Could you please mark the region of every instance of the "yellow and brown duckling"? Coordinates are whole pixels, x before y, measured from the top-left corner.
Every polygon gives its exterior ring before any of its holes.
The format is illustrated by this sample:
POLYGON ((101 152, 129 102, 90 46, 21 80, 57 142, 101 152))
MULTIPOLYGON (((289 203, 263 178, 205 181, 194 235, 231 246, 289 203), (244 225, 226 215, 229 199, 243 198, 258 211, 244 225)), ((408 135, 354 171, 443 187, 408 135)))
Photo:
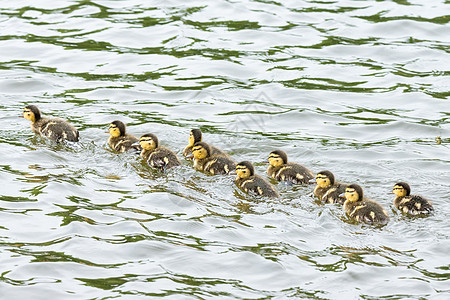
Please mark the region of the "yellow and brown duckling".
POLYGON ((303 184, 307 183, 314 178, 314 173, 306 167, 301 165, 297 163, 288 162, 287 154, 283 151, 279 150, 275 150, 270 153, 268 159, 269 165, 267 169, 267 174, 276 180, 289 182, 295 184, 303 184))
POLYGON ((130 149, 135 150, 139 150, 139 146, 132 144, 138 143, 138 138, 132 135, 126 133, 126 127, 124 123, 118 120, 111 122, 109 126, 109 130, 110 136, 108 140, 108 144, 114 151, 123 152, 130 150, 130 149))
POLYGON ((150 133, 148 134, 144 134, 139 140, 139 144, 142 149, 140 156, 151 166, 158 169, 162 171, 169 168, 182 165, 179 159, 175 153, 169 149, 165 147, 159 146, 159 141, 156 135, 150 133))
POLYGON ((78 142, 79 138, 79 133, 77 129, 72 125, 66 121, 59 118, 52 118, 42 117, 40 110, 34 105, 29 105, 24 108, 23 113, 23 117, 27 120, 31 121, 31 128, 34 133, 48 138, 57 142, 68 141, 74 142, 78 142))
POLYGON ((223 156, 215 154, 212 154, 212 149, 207 143, 203 142, 196 142, 193 147, 191 155, 194 161, 194 168, 200 171, 203 171, 214 175, 219 174, 228 174, 234 170, 236 165, 234 161, 227 156, 223 156))
POLYGON ((387 213, 380 204, 372 200, 364 199, 363 189, 357 184, 352 184, 346 187, 345 194, 346 201, 344 202, 343 209, 347 214, 350 217, 361 223, 362 222, 371 225, 384 225, 388 223, 389 219, 387 213))
POLYGON ((236 172, 237 176, 235 180, 235 184, 243 191, 248 194, 260 196, 270 197, 272 198, 279 197, 279 194, 274 186, 270 183, 260 176, 255 174, 253 166, 251 162, 247 161, 242 161, 236 165, 236 172))
MULTIPOLYGON (((183 153, 183 154, 187 159, 192 158, 192 149, 194 145, 198 142, 202 142, 202 133, 200 129, 191 129, 188 141, 188 145, 184 148, 183 153)), ((227 156, 229 155, 222 150, 218 148, 211 145, 208 145, 211 147, 211 151, 212 155, 216 155, 227 156)))
POLYGON ((430 201, 426 199, 421 196, 415 195, 410 195, 411 189, 407 183, 403 182, 397 182, 393 188, 393 192, 396 196, 393 202, 394 206, 402 212, 406 214, 414 216, 419 215, 427 215, 433 213, 434 209, 430 201))
POLYGON ((345 197, 340 195, 345 192, 347 185, 336 182, 333 173, 327 170, 317 173, 315 180, 317 184, 314 190, 314 195, 319 198, 320 201, 327 203, 336 203, 343 204, 345 200, 345 197))

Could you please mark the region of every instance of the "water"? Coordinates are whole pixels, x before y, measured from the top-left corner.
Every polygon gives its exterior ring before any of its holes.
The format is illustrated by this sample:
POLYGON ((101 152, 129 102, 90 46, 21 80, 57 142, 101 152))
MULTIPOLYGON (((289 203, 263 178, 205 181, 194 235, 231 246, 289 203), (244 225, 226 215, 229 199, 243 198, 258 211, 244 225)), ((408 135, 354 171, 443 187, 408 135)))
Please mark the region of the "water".
POLYGON ((0 288, 2 298, 61 299, 100 299, 158 296, 177 299, 227 298, 231 299, 292 298, 327 299, 448 299, 450 290, 449 172, 449 26, 449 1, 224 1, 129 1, 0 1, 0 77, 0 178, 3 185, 0 194, 0 288), (202 128, 205 140, 228 151, 237 160, 252 160, 262 176, 267 166, 261 163, 277 147, 287 152, 291 160, 304 164, 316 172, 329 168, 340 181, 361 183, 367 196, 380 202, 388 211, 392 221, 382 229, 354 224, 344 216, 339 206, 318 204, 312 196, 312 186, 289 187, 278 183, 281 199, 256 199, 243 194, 234 186, 232 176, 208 176, 192 169, 189 163, 162 175, 148 168, 133 153, 115 154, 107 148, 106 126, 116 118, 127 123, 129 132, 139 135, 149 132, 157 134, 162 144, 181 153, 192 127, 202 128), (60 146, 33 135, 26 120, 17 118, 26 104, 36 104, 45 115, 68 119, 80 130, 81 144, 60 146), (437 212, 429 218, 406 218, 392 208, 392 195, 388 194, 397 180, 409 181, 414 193, 424 195, 432 200, 437 212), (435 136, 442 136, 442 144, 436 144, 435 136))

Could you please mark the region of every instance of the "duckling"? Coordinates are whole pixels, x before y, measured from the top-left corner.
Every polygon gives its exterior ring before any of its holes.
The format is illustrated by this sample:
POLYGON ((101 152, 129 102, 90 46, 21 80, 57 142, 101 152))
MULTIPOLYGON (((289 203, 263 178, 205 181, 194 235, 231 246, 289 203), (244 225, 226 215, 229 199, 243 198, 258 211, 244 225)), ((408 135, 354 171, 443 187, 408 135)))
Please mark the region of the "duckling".
POLYGON ((340 195, 345 192, 347 185, 335 182, 335 178, 332 172, 326 170, 318 173, 315 180, 317 184, 314 190, 314 195, 318 197, 322 201, 329 203, 336 203, 343 204, 346 198, 340 195))
POLYGON ((31 121, 31 128, 34 133, 48 138, 57 142, 61 142, 65 140, 73 142, 78 142, 79 138, 79 133, 77 129, 72 125, 66 121, 59 118, 52 118, 42 117, 39 109, 34 105, 29 105, 24 108, 23 113, 23 117, 27 120, 31 121))
POLYGON ((403 182, 397 182, 393 188, 393 192, 396 196, 393 202, 394 206, 401 211, 406 214, 415 216, 417 215, 424 214, 422 215, 433 213, 434 209, 430 201, 426 199, 421 196, 415 195, 410 195, 411 188, 407 183, 403 182))
POLYGON ((235 169, 235 163, 232 159, 228 157, 215 154, 213 156, 211 147, 207 143, 203 142, 198 142, 193 145, 191 157, 193 155, 194 163, 194 168, 201 171, 215 175, 216 174, 227 174, 235 169))
POLYGON ((271 197, 272 198, 279 197, 279 194, 274 186, 270 183, 260 176, 254 173, 254 168, 251 162, 247 161, 242 161, 236 165, 236 172, 237 176, 235 180, 235 184, 243 191, 246 193, 261 196, 271 197))
MULTIPOLYGON (((203 141, 202 140, 202 133, 200 129, 191 129, 190 134, 188 142, 189 142, 187 146, 185 147, 183 151, 183 155, 188 159, 188 158, 192 153, 192 149, 195 143, 203 141)), ((223 156, 227 156, 229 155, 222 150, 218 148, 211 145, 210 146, 212 155, 216 155, 215 154, 223 156)))
POLYGON ((380 204, 372 200, 364 199, 363 190, 358 184, 352 184, 346 187, 345 194, 346 201, 344 202, 343 209, 350 217, 356 219, 356 221, 365 223, 371 225, 384 225, 388 223, 389 219, 387 213, 380 204))
POLYGON ((159 141, 156 135, 149 133, 150 134, 145 134, 140 138, 139 143, 142 149, 140 156, 146 161, 147 161, 149 165, 162 171, 169 168, 182 165, 181 164, 180 160, 174 152, 167 148, 159 146, 159 141))
POLYGON ((108 140, 108 145, 114 150, 119 152, 123 152, 127 151, 131 149, 138 151, 139 147, 135 145, 132 145, 138 142, 138 138, 132 135, 126 133, 126 127, 124 123, 120 121, 112 121, 109 126, 109 130, 110 136, 108 140))
POLYGON ((295 184, 302 184, 307 183, 314 178, 313 172, 305 167, 299 164, 290 162, 288 164, 288 159, 287 155, 284 151, 278 150, 270 152, 268 160, 270 165, 268 166, 267 171, 267 175, 279 181, 286 181, 295 184))
POLYGON ((440 145, 442 142, 442 138, 439 136, 438 135, 435 139, 437 144, 440 145))

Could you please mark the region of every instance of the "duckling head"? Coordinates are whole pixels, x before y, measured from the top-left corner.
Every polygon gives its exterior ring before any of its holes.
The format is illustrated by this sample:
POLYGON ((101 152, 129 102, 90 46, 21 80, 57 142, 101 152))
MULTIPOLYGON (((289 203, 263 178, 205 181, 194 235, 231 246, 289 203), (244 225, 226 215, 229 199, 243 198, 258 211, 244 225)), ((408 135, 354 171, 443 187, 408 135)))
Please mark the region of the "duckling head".
POLYGON ((410 191, 411 191, 410 187, 407 183, 403 182, 399 182, 395 184, 393 188, 393 193, 398 197, 410 196, 410 191))
POLYGON ((203 142, 199 142, 195 143, 192 149, 192 155, 193 155, 195 159, 203 159, 209 157, 211 154, 211 148, 207 143, 203 142))
POLYGON ((333 174, 329 171, 325 170, 318 173, 316 177, 316 182, 319 187, 324 188, 325 188, 334 184, 335 182, 335 178, 333 174))
POLYGON ((363 192, 362 187, 356 184, 352 184, 348 186, 345 191, 345 197, 347 201, 354 202, 358 201, 363 199, 363 192))
POLYGON ((124 123, 116 120, 116 121, 111 122, 109 126, 109 132, 111 136, 115 137, 124 136, 126 132, 126 127, 124 123))
POLYGON ((151 150, 149 151, 156 149, 159 145, 159 141, 156 135, 154 134, 149 133, 141 136, 141 137, 139 140, 139 144, 142 148, 146 150, 151 150))
POLYGON ((254 175, 254 168, 251 162, 247 161, 242 161, 236 165, 236 173, 238 176, 239 177, 243 179, 249 178, 249 177, 254 175))
POLYGON ((284 151, 280 150, 275 150, 270 153, 269 156, 268 160, 271 166, 276 167, 278 167, 282 165, 287 163, 288 160, 287 155, 284 151))
POLYGON ((202 140, 202 133, 200 129, 193 129, 190 131, 189 142, 189 146, 193 146, 195 143, 203 141, 202 140))
POLYGON ((25 119, 30 121, 33 122, 33 123, 37 121, 41 118, 41 114, 39 109, 34 105, 29 105, 25 107, 23 111, 23 116, 25 119))

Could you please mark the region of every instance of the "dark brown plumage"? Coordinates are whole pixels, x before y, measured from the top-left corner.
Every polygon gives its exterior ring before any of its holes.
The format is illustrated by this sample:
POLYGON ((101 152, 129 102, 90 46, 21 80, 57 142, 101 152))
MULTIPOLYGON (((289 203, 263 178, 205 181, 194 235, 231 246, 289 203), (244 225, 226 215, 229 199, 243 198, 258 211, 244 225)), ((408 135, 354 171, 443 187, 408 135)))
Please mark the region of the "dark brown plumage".
POLYGON ((269 155, 269 166, 267 170, 268 175, 276 180, 281 181, 286 181, 295 184, 303 184, 307 183, 314 178, 313 172, 304 166, 297 163, 288 162, 287 154, 283 151, 279 150, 274 150, 269 155))
POLYGON ((159 141, 156 135, 149 133, 150 134, 145 134, 140 138, 139 143, 142 148, 141 157, 146 160, 149 165, 162 171, 176 166, 180 166, 181 162, 175 153, 169 149, 165 147, 159 146, 159 141))
POLYGON ((428 215, 432 213, 434 209, 430 201, 418 195, 410 195, 411 189, 407 183, 403 182, 399 182, 394 185, 393 192, 396 196, 393 202, 394 206, 402 212, 408 215, 414 216, 421 215, 428 215))
POLYGON ((249 161, 244 161, 236 164, 236 174, 238 175, 235 180, 235 184, 244 192, 252 195, 270 197, 274 198, 279 196, 278 192, 274 186, 260 176, 255 174, 253 165, 249 161))
POLYGON ((317 184, 314 190, 314 195, 318 197, 320 201, 327 203, 336 203, 343 204, 346 198, 340 195, 345 192, 347 185, 335 182, 335 178, 332 172, 325 170, 317 173, 316 178, 316 182, 317 184))
POLYGON ((192 155, 194 159, 194 168, 201 171, 214 175, 219 174, 228 174, 234 170, 236 165, 232 159, 227 156, 223 156, 216 154, 212 154, 212 149, 207 143, 203 142, 197 142, 192 149, 192 155))
POLYGON ((347 214, 350 217, 354 219, 359 222, 365 223, 371 225, 384 225, 388 223, 389 219, 387 213, 380 204, 372 200, 364 199, 363 189, 357 184, 352 184, 347 187, 345 193, 346 201, 344 202, 343 209, 347 214))
POLYGON ((126 133, 126 127, 124 123, 120 121, 113 121, 109 126, 109 130, 110 136, 108 140, 108 145, 115 151, 120 152, 124 152, 130 150, 140 150, 139 146, 134 145, 139 139, 133 135, 131 135, 126 133))
POLYGON ((59 118, 50 118, 42 117, 40 111, 35 105, 29 105, 24 108, 23 117, 31 122, 31 128, 34 133, 48 138, 57 142, 68 141, 74 142, 78 142, 79 138, 79 133, 77 129, 72 125, 66 121, 59 118))

